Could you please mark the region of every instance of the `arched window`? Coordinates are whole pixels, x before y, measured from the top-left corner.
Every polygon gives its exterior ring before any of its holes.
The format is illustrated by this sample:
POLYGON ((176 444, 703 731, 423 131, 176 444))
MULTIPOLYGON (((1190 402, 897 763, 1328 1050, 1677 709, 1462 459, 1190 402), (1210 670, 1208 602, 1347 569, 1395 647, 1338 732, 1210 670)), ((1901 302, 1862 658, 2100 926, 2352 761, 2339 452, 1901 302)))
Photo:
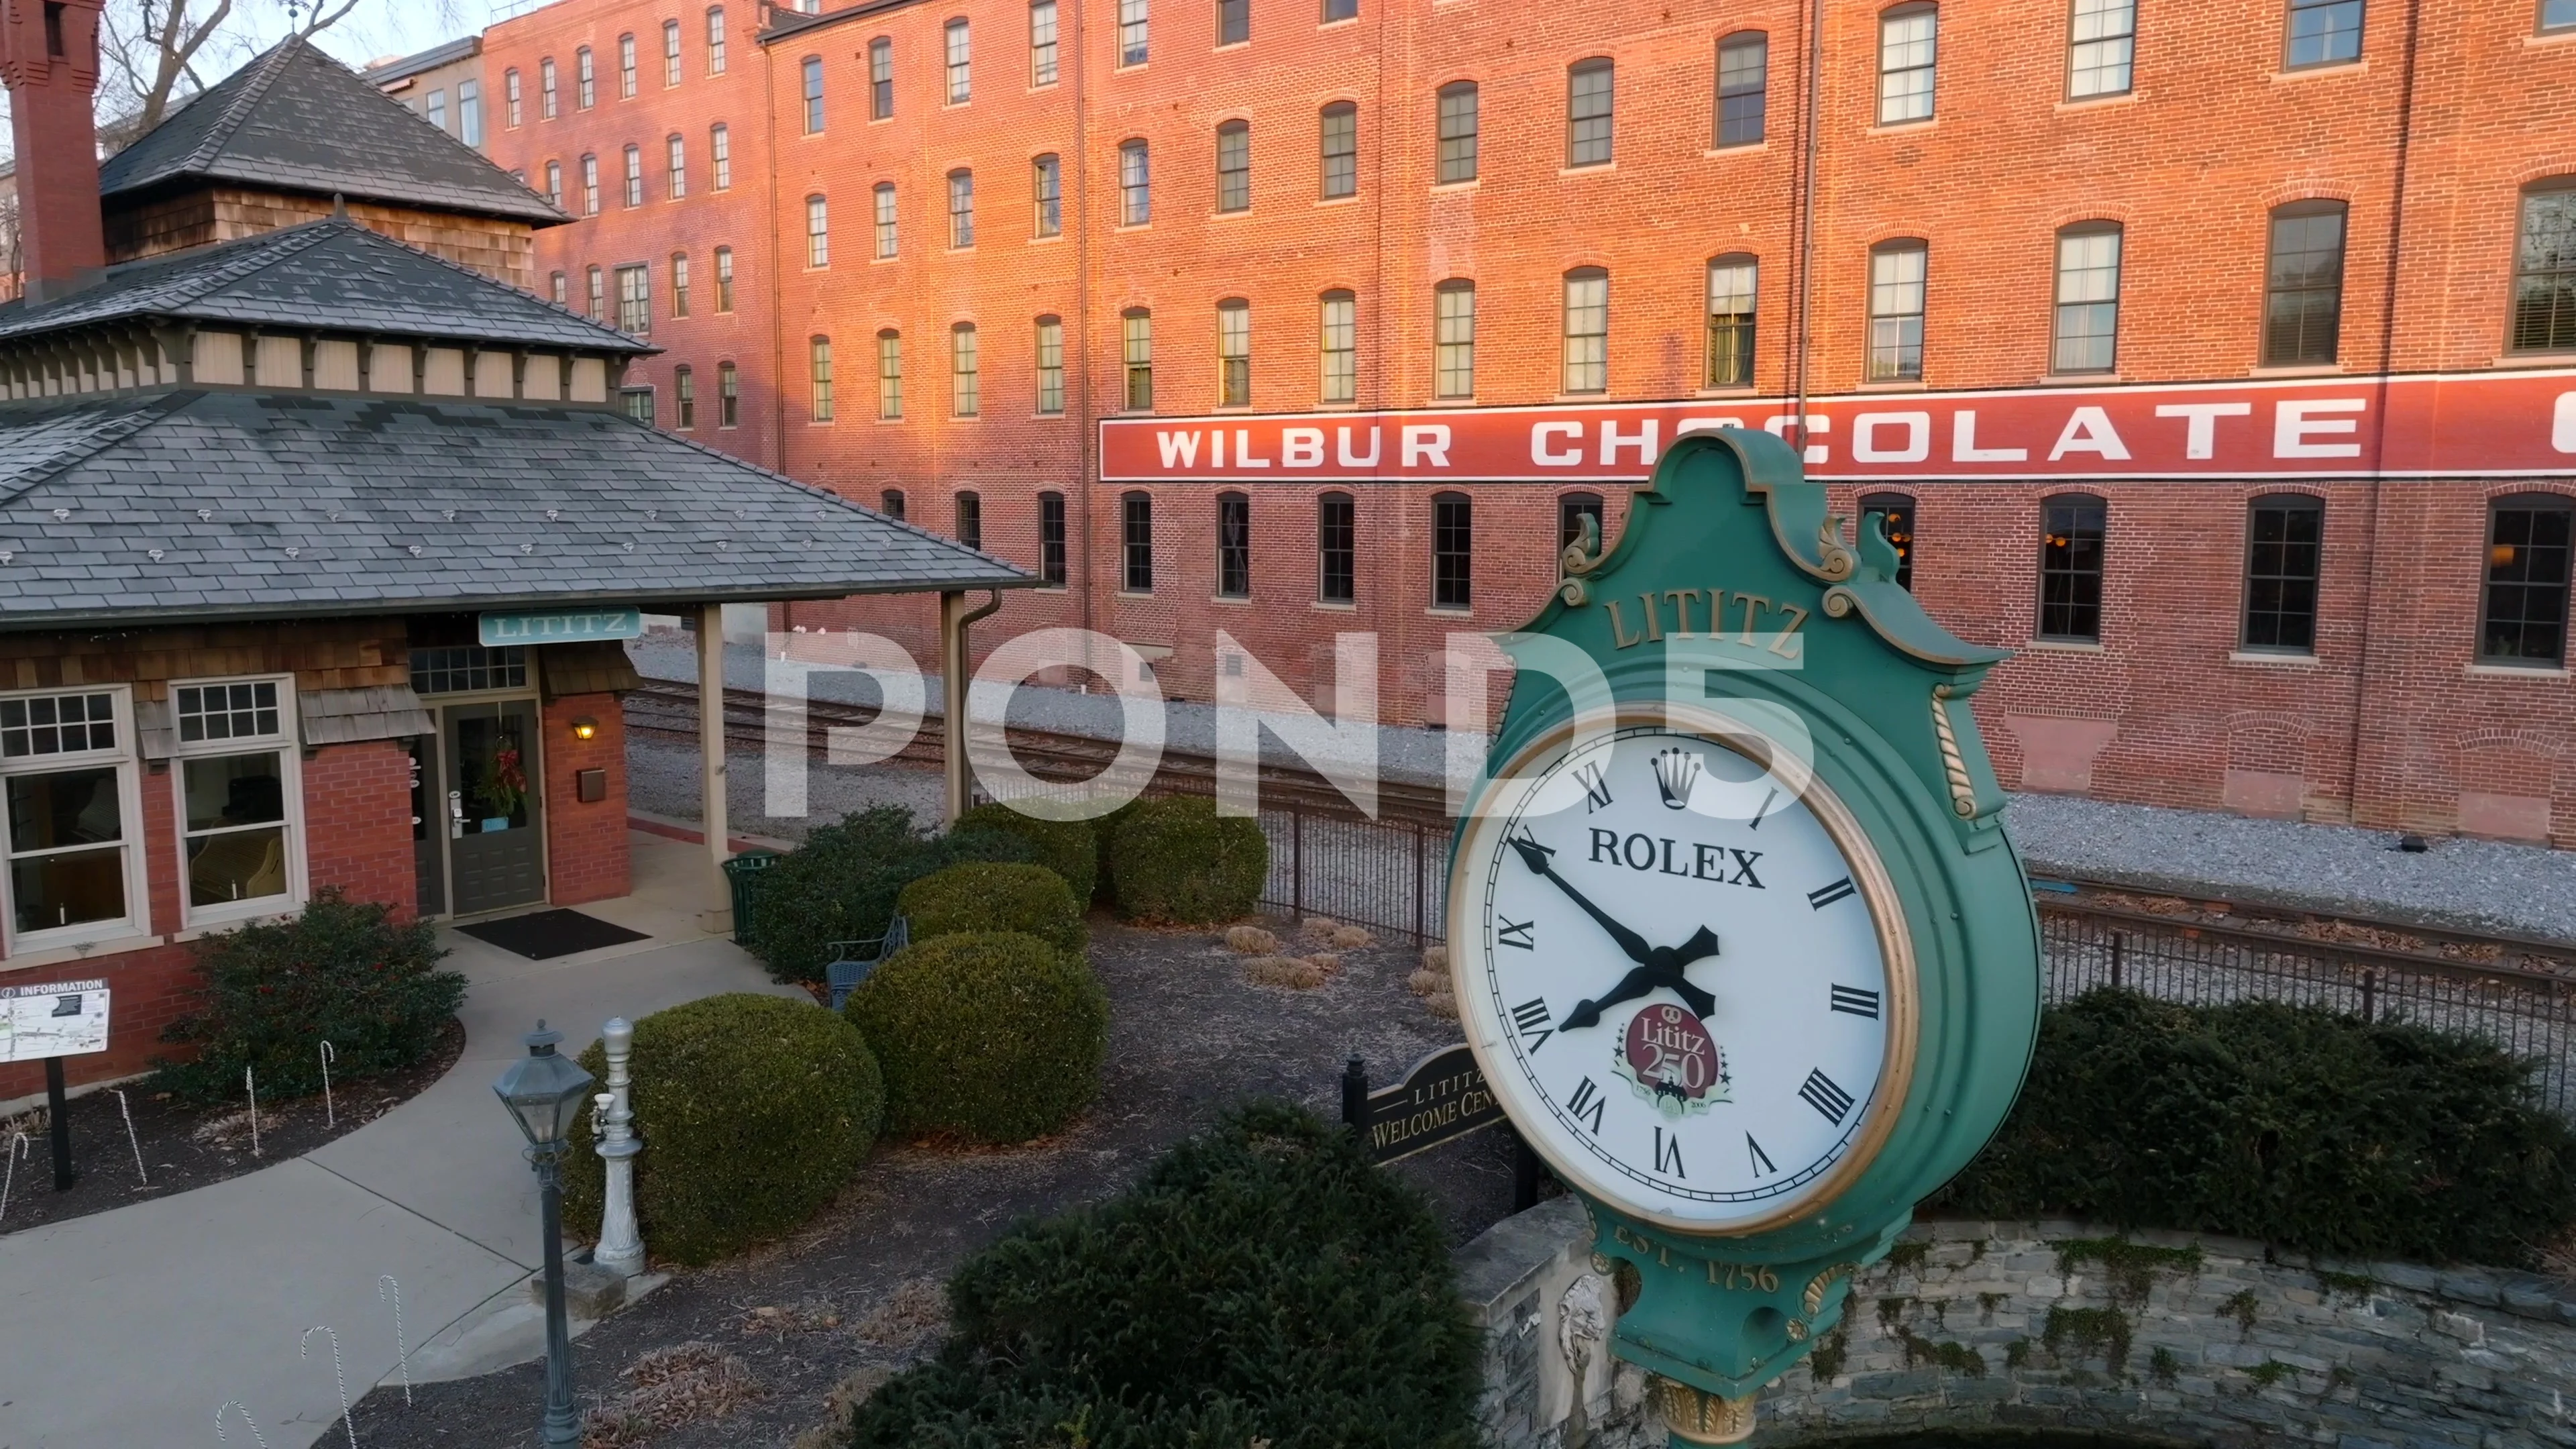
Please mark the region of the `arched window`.
POLYGON ((1441 492, 1432 497, 1432 604, 1433 608, 1466 610, 1472 606, 1472 552, 1473 536, 1472 501, 1466 493, 1441 492))
POLYGON ((1038 494, 1039 524, 1039 574, 1042 586, 1061 589, 1067 582, 1067 548, 1068 536, 1065 494, 1049 489, 1038 494))
POLYGON ((1716 148, 1761 144, 1766 137, 1767 84, 1767 34, 1760 31, 1742 31, 1725 37, 1718 45, 1716 75, 1716 148))
POLYGON ((1584 523, 1588 519, 1592 527, 1596 548, 1606 541, 1604 502, 1600 494, 1588 491, 1561 494, 1558 500, 1560 529, 1559 550, 1581 540, 1584 523))
POLYGON ((696 420, 694 370, 686 364, 675 367, 673 375, 677 430, 694 430, 696 420))
POLYGON ((560 270, 550 273, 550 297, 556 306, 568 306, 568 284, 566 274, 560 270))
POLYGON ((1350 493, 1335 491, 1318 496, 1317 510, 1318 597, 1321 602, 1343 604, 1355 602, 1356 531, 1354 498, 1350 493))
POLYGON ((2519 352, 2576 351, 2576 174, 2548 178, 2528 185, 2521 198, 2515 270, 2510 349, 2519 352))
POLYGON ((1345 288, 1323 292, 1319 299, 1320 400, 1329 403, 1347 403, 1356 400, 1356 295, 1345 288))
POLYGON ((731 313, 734 309, 734 276, 733 255, 731 247, 718 247, 714 249, 716 293, 716 313, 731 313))
POLYGON ((2308 200, 2277 207, 2270 214, 2262 361, 2271 366, 2332 365, 2338 358, 2347 208, 2340 200, 2308 200))
POLYGON ((586 267, 586 315, 595 320, 600 319, 606 307, 606 295, 605 276, 602 268, 596 264, 586 267))
POLYGON ((1440 86, 1436 96, 1437 184, 1449 184, 1473 181, 1478 177, 1479 94, 1474 82, 1460 81, 1440 86))
POLYGON ((1241 212, 1251 207, 1251 170, 1249 122, 1233 119, 1220 125, 1216 133, 1216 165, 1217 185, 1216 208, 1219 212, 1241 212))
POLYGON ((978 492, 967 490, 954 495, 955 525, 954 537, 966 547, 980 551, 983 547, 981 501, 978 492))
POLYGON ((1894 582, 1910 591, 1911 585, 1916 519, 1916 501, 1912 496, 1901 493, 1874 493, 1860 499, 1862 536, 1865 537, 1874 519, 1897 554, 1897 567, 1894 582))
POLYGON ((870 80, 870 115, 872 120, 886 120, 894 114, 892 43, 889 37, 876 37, 869 42, 866 53, 870 80))
POLYGON ((1758 298, 1758 262, 1752 255, 1739 253, 1721 256, 1708 262, 1706 281, 1706 354, 1703 384, 1711 388, 1753 386, 1758 298))
POLYGON ((586 154, 580 158, 583 192, 583 215, 597 215, 600 210, 600 188, 597 157, 593 154, 586 154))
POLYGON ((831 341, 827 336, 818 335, 809 339, 812 422, 829 423, 834 417, 834 383, 831 341))
POLYGON ((1614 62, 1605 56, 1575 62, 1567 71, 1566 165, 1570 168, 1609 164, 1613 159, 1613 106, 1614 62))
POLYGON ((540 119, 551 120, 558 118, 558 73, 556 63, 552 57, 545 57, 540 59, 540 119))
POLYGON ((2061 494, 2042 500, 2043 532, 2040 560, 2038 638, 2049 641, 2099 643, 2102 634, 2101 611, 2105 565, 2107 505, 2100 496, 2085 494, 2061 494))
POLYGON ((664 83, 666 88, 680 85, 682 78, 681 45, 681 26, 675 18, 663 22, 662 32, 664 67, 664 83))
POLYGON ((1435 391, 1441 398, 1469 398, 1475 392, 1476 316, 1476 289, 1472 280, 1453 279, 1440 282, 1435 289, 1435 391))
POLYGON ((974 183, 972 171, 962 168, 950 171, 946 178, 952 249, 972 248, 975 243, 974 183))
POLYGON ((1032 165, 1033 210, 1033 234, 1041 239, 1059 236, 1062 230, 1061 187, 1061 169, 1059 157, 1051 152, 1034 158, 1032 165))
POLYGON ((887 516, 898 521, 905 520, 907 507, 905 491, 900 489, 886 489, 881 494, 881 511, 887 516))
POLYGON ((1928 247, 1920 239, 1897 239, 1879 243, 1871 249, 1870 262, 1868 381, 1918 381, 1922 378, 1924 330, 1928 267, 1928 247))
POLYGON ((740 392, 737 365, 727 360, 718 365, 719 399, 719 415, 718 424, 721 429, 738 427, 740 392))
POLYGON ((1149 58, 1149 0, 1118 0, 1118 64, 1121 68, 1146 64, 1149 58))
POLYGON ((1880 32, 1878 121, 1881 126, 1931 120, 1934 114, 1938 13, 1935 4, 1917 3, 1899 5, 1881 13, 1880 32))
POLYGON ((980 411, 980 367, 978 330, 973 323, 956 323, 951 328, 952 415, 963 418, 979 416, 980 411))
POLYGON ((683 199, 687 194, 687 174, 684 138, 677 132, 666 137, 666 186, 668 199, 674 200, 683 199))
POLYGON ((1569 393, 1595 393, 1607 391, 1607 271, 1597 267, 1576 268, 1564 275, 1562 391, 1569 393))
POLYGON ((806 197, 806 231, 808 239, 808 267, 813 268, 828 267, 830 259, 827 199, 818 194, 806 197))
POLYGON ((1217 597, 1248 598, 1252 591, 1250 559, 1251 537, 1250 502, 1248 495, 1230 490, 1217 496, 1217 597))
POLYGON ((2253 499, 2248 511, 2245 595, 2242 647, 2249 651, 2300 654, 2314 653, 2321 565, 2323 500, 2308 494, 2276 494, 2253 499))
POLYGON ((631 143, 623 148, 622 204, 630 208, 640 206, 644 198, 643 170, 640 147, 631 143))
POLYGON ((1125 493, 1121 498, 1122 590, 1130 593, 1151 593, 1153 588, 1153 533, 1152 500, 1150 494, 1140 490, 1125 493))
POLYGON ((686 318, 690 313, 691 267, 687 252, 674 252, 670 258, 671 278, 672 314, 674 318, 686 318))
POLYGON ((896 186, 891 182, 879 182, 872 190, 874 251, 878 258, 892 258, 898 254, 898 216, 896 186))
POLYGON ((805 134, 820 134, 825 128, 824 82, 823 62, 819 56, 807 56, 801 60, 803 111, 803 127, 805 134))
POLYGON ((576 49, 576 109, 588 110, 595 104, 595 68, 593 54, 589 47, 583 46, 576 49))
POLYGON ((966 104, 971 98, 971 39, 969 22, 962 17, 946 21, 943 32, 946 96, 950 105, 966 104))
POLYGON ((2576 501, 2564 494, 2525 494, 2492 499, 2489 509, 2487 569, 2478 658, 2484 663, 2554 669, 2565 663, 2572 533, 2576 531, 2576 501))
POLYGON ((562 167, 558 161, 550 160, 545 163, 544 172, 546 193, 548 201, 560 209, 563 204, 563 186, 562 167))
POLYGON ((505 71, 505 126, 509 129, 518 129, 522 124, 522 99, 523 95, 521 72, 514 67, 505 71))
POLYGON ((1148 145, 1143 139, 1129 139, 1119 145, 1119 169, 1121 200, 1121 224, 1128 226, 1146 225, 1151 221, 1150 165, 1148 145))
POLYGON ((1148 310, 1141 308, 1128 308, 1122 314, 1122 356, 1124 371, 1124 407, 1130 411, 1151 411, 1154 407, 1152 318, 1148 310))
POLYGON ((1346 101, 1326 105, 1319 114, 1321 195, 1327 199, 1356 195, 1358 167, 1357 105, 1346 101))
POLYGON ((711 188, 719 192, 729 190, 731 181, 730 162, 729 127, 722 122, 710 126, 711 158, 711 188))
POLYGON ((722 75, 727 71, 727 37, 724 8, 716 5, 705 12, 705 24, 707 55, 706 69, 709 76, 722 75))
POLYGON ((637 92, 637 59, 636 38, 632 33, 620 35, 618 42, 619 68, 619 93, 621 98, 633 98, 637 92))
POLYGON ((1033 355, 1036 386, 1034 408, 1040 415, 1059 415, 1065 408, 1063 328, 1059 317, 1049 314, 1035 318, 1033 355))
POLYGON ((2113 371, 2116 365, 2124 232, 2118 223, 2096 221, 2072 225, 2058 232, 2052 370, 2061 374, 2113 371))
POLYGON ((1220 406, 1249 406, 1251 398, 1250 310, 1248 300, 1230 297, 1217 304, 1217 349, 1220 366, 1220 406))
POLYGON ((2069 38, 2068 99, 2077 100, 2125 94, 2132 89, 2137 0, 2075 0, 2069 38))
POLYGON ((1059 32, 1056 0, 1031 0, 1029 11, 1031 87, 1047 87, 1057 83, 1059 76, 1059 32))
POLYGON ((896 419, 903 416, 903 357, 900 333, 894 329, 883 329, 877 335, 877 374, 879 386, 879 416, 884 419, 896 419))

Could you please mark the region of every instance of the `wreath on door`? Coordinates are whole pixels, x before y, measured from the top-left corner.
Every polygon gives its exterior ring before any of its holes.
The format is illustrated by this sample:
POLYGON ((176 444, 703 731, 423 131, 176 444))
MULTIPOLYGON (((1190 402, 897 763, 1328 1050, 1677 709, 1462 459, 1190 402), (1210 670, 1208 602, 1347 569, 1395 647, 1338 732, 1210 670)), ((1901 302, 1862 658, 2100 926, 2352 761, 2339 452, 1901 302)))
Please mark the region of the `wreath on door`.
POLYGON ((522 761, 522 754, 515 735, 503 735, 484 772, 482 788, 496 815, 508 818, 517 815, 527 795, 528 783, 522 761))

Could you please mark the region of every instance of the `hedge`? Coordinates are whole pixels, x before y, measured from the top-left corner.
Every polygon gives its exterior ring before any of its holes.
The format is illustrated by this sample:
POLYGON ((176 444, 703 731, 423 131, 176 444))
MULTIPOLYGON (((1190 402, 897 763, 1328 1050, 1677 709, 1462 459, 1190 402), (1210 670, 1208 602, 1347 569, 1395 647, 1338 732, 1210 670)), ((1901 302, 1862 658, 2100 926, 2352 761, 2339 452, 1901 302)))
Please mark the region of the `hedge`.
POLYGON ((332 1043, 332 1079, 346 1082, 399 1070, 424 1060, 463 1001, 468 979, 435 964, 446 954, 426 921, 395 924, 385 904, 350 902, 337 887, 322 887, 298 916, 207 934, 191 944, 204 986, 195 1006, 164 1029, 160 1040, 197 1048, 189 1061, 156 1060, 149 1086, 190 1104, 240 1099, 245 1068, 253 1072, 260 1097, 274 1101, 321 1092, 320 1043, 332 1043))
POLYGON ((849 998, 843 1010, 876 1052, 886 1082, 888 1132, 906 1135, 948 1135, 979 1142, 1021 1142, 1060 1129, 1096 1097, 1105 1054, 1108 1017, 1107 997, 1083 961, 1034 936, 1016 932, 968 932, 917 942, 878 967, 849 998))
POLYGON ((1017 837, 1030 845, 1029 861, 1055 871, 1067 884, 1077 905, 1087 906, 1095 896, 1100 880, 1100 841, 1093 822, 1085 820, 1056 821, 1026 815, 999 801, 971 808, 959 817, 956 829, 962 832, 987 832, 1017 837))
POLYGON ((1087 931, 1074 896, 1061 876, 1042 865, 970 862, 945 868, 904 887, 897 907, 908 920, 913 942, 964 932, 1017 931, 1043 938, 1058 949, 1080 956, 1088 946, 1087 931))
POLYGON ((1116 903, 1123 914, 1142 921, 1200 925, 1221 923, 1249 913, 1257 901, 1269 869, 1267 841, 1253 818, 1217 816, 1213 800, 1198 795, 1140 799, 1121 813, 1110 834, 1108 857, 1116 903))
POLYGON ((751 947, 779 982, 820 982, 832 957, 831 943, 883 936, 906 884, 960 861, 1025 862, 1034 852, 1025 838, 988 829, 964 829, 938 836, 917 827, 909 809, 899 806, 878 806, 809 832, 806 842, 754 876, 756 933, 751 947))
MULTIPOLYGON (((636 1163, 636 1209, 648 1249, 656 1259, 697 1266, 793 1231, 833 1198, 877 1139, 885 1096, 877 1063, 859 1033, 834 1013, 805 1001, 740 992, 705 998, 646 1016, 634 1024, 631 1062, 634 1127, 646 1144, 636 1163)), ((604 1171, 585 1114, 575 1125, 564 1172, 567 1220, 584 1226, 599 1221, 604 1171)), ((595 1042, 580 1057, 581 1065, 605 1083, 605 1047, 595 1042)))
POLYGON ((1987 1149, 1925 1208, 1942 1216, 2013 1218, 2066 1216, 2127 1226, 2216 1232, 2321 1254, 2521 1265, 2576 1220, 2576 1130, 2535 1101, 2528 1064, 2484 1041, 2401 1023, 2372 1024, 2317 1008, 2258 1001, 2192 1008, 2105 987, 2043 1015, 2032 1071, 2014 1111, 1987 1149))
POLYGON ((1172 1149, 1137 1186, 1105 1203, 1023 1227, 964 1263, 949 1282, 953 1336, 935 1358, 890 1380, 855 1411, 848 1442, 859 1449, 997 1449, 1082 1444, 1121 1449, 1186 1449, 1266 1443, 1274 1449, 1470 1449, 1483 1346, 1459 1302, 1446 1236, 1417 1191, 1371 1165, 1348 1134, 1292 1106, 1260 1103, 1172 1149))

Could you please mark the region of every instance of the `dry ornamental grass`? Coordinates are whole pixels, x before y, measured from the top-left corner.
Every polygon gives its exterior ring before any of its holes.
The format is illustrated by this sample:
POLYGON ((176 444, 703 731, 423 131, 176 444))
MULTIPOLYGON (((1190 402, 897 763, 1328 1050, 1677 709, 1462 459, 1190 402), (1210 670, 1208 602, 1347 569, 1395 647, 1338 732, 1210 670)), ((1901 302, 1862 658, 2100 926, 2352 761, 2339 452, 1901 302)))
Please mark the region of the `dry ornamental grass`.
POLYGON ((695 1340, 646 1351, 620 1375, 628 1386, 589 1411, 583 1424, 583 1449, 639 1449, 659 1433, 682 1425, 720 1419, 759 1395, 759 1387, 745 1362, 708 1341, 695 1340))

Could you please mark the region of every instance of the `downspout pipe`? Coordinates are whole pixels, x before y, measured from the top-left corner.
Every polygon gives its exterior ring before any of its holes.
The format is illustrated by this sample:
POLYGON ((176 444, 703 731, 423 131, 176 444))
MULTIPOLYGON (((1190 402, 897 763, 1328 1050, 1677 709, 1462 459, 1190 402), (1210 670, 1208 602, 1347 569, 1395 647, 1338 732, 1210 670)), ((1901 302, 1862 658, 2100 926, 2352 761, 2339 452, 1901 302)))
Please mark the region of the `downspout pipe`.
POLYGON ((970 771, 966 748, 967 713, 970 678, 968 634, 971 625, 997 612, 1003 604, 999 590, 987 590, 985 603, 968 610, 965 591, 951 590, 940 593, 943 712, 942 729, 944 789, 943 822, 952 827, 967 808, 970 771))

